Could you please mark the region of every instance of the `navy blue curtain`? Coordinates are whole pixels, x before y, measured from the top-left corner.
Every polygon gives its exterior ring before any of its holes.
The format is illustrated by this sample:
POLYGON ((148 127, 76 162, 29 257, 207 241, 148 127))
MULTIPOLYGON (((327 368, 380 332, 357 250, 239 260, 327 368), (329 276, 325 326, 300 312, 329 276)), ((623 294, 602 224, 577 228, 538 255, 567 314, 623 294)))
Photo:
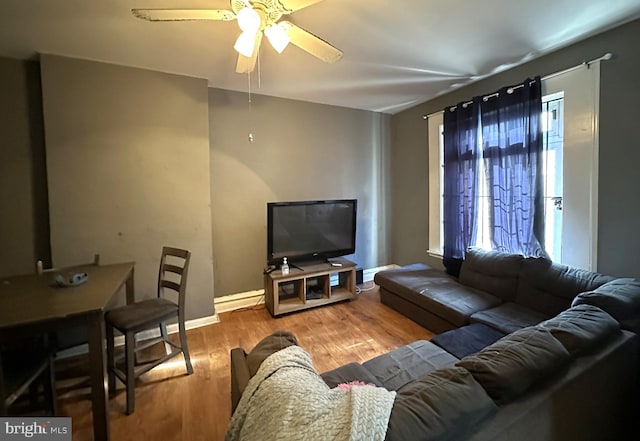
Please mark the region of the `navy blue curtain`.
POLYGON ((447 271, 451 274, 457 275, 467 247, 474 243, 476 232, 478 174, 481 155, 478 143, 479 113, 480 98, 476 98, 470 103, 461 103, 454 107, 445 109, 443 116, 444 128, 444 187, 443 214, 444 230, 443 251, 444 257, 443 262, 447 271))
POLYGON ((541 245, 544 241, 542 154, 543 148, 541 122, 542 103, 540 78, 537 77, 520 85, 502 89, 497 92, 497 96, 491 96, 482 100, 481 107, 482 147, 488 192, 490 239, 494 250, 512 253, 520 253, 526 256, 539 256, 545 254, 541 245))

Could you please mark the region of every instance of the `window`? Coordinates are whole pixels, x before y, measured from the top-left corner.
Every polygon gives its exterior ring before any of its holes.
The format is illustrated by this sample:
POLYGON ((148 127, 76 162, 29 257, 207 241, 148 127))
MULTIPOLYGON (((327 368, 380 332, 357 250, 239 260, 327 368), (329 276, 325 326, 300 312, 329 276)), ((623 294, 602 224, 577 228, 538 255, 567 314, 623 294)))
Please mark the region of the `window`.
MULTIPOLYGON (((597 216, 597 126, 599 83, 599 63, 594 63, 587 69, 568 71, 543 81, 543 125, 545 154, 543 158, 545 214, 545 249, 554 261, 589 270, 596 270, 597 216)), ((442 192, 443 166, 443 119, 442 112, 428 116, 429 145, 429 254, 435 257, 442 257, 443 224, 442 219, 443 196, 442 192)), ((478 246, 490 247, 487 240, 481 239, 488 236, 479 232, 478 246)), ((487 217, 486 208, 481 208, 481 216, 487 217)))
MULTIPOLYGON (((562 227, 562 183, 563 175, 562 171, 563 133, 563 91, 543 97, 542 125, 544 150, 543 157, 544 182, 545 234, 545 249, 552 259, 556 261, 561 261, 562 227)), ((438 191, 438 203, 436 208, 439 214, 436 240, 430 244, 430 254, 441 255, 443 231, 442 213, 443 199, 443 171, 444 167, 443 158, 443 151, 444 147, 442 115, 434 115, 433 128, 437 126, 438 140, 437 153, 438 175, 437 185, 438 191)), ((479 209, 478 234, 475 246, 491 250, 489 227, 489 199, 484 162, 480 162, 480 168, 479 209)))

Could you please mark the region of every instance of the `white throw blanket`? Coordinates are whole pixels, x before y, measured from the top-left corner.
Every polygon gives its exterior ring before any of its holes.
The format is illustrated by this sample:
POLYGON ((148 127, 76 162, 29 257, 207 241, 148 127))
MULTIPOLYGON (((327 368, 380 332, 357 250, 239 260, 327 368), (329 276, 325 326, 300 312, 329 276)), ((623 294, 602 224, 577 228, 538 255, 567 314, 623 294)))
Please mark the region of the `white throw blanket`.
POLYGON ((228 427, 225 441, 253 441, 285 440, 324 441, 328 440, 343 441, 384 441, 390 414, 396 393, 374 386, 354 386, 349 389, 329 388, 315 370, 309 354, 298 346, 290 346, 271 355, 264 361, 256 374, 249 382, 228 427))

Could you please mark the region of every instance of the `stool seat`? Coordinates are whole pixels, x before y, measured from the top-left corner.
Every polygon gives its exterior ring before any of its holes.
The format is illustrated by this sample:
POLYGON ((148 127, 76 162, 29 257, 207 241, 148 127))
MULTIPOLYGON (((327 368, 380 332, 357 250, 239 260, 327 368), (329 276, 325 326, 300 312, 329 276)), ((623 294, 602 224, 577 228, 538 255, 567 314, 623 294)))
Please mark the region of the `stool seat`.
POLYGON ((113 327, 124 333, 131 330, 136 330, 148 327, 149 321, 162 321, 177 315, 178 311, 178 305, 167 299, 159 298, 141 301, 133 304, 115 308, 108 311, 105 315, 105 319, 113 327))

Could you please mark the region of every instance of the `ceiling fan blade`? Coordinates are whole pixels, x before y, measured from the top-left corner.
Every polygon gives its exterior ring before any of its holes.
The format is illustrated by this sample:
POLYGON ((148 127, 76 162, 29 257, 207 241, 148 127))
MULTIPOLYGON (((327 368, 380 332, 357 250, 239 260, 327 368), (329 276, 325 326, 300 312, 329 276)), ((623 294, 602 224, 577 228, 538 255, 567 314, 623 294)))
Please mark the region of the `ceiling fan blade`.
POLYGON ((287 11, 286 13, 288 14, 314 4, 318 3, 324 0, 280 0, 280 4, 284 6, 287 11))
POLYGON ((214 20, 228 21, 236 19, 236 14, 229 10, 199 9, 132 9, 132 14, 136 17, 150 21, 177 21, 200 20, 214 20))
POLYGON ((288 21, 281 21, 280 23, 291 40, 291 43, 299 47, 314 56, 328 63, 333 63, 342 58, 343 52, 333 46, 322 39, 299 27, 288 21))
POLYGON ((246 57, 242 54, 238 54, 238 58, 237 62, 236 71, 238 73, 248 73, 254 70, 259 51, 263 33, 258 31, 256 34, 254 49, 251 57, 246 57))

